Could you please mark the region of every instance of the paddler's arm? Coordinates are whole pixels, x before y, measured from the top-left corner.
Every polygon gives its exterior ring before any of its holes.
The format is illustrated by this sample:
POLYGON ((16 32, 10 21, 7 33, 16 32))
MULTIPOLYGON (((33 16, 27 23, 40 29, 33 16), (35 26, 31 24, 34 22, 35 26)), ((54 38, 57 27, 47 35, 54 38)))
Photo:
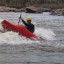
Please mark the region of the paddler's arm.
POLYGON ((27 26, 28 25, 22 18, 22 22, 27 26))
MULTIPOLYGON (((27 26, 28 25, 22 18, 20 14, 19 21, 22 20, 23 23, 27 26)), ((18 24, 19 24, 19 23, 18 22, 18 24)))

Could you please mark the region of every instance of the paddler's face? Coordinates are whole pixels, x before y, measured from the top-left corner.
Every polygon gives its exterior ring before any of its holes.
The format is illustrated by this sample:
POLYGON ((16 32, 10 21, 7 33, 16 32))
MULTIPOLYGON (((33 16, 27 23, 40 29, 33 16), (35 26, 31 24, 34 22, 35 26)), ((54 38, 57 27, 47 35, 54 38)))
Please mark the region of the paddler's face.
POLYGON ((27 23, 30 24, 31 24, 31 20, 27 20, 27 23))

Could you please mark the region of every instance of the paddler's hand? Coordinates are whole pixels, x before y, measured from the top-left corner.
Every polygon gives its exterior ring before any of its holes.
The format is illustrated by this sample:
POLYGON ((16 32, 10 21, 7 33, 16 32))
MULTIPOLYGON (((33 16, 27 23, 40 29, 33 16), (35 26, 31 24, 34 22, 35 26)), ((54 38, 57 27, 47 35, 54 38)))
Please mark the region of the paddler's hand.
POLYGON ((19 21, 22 20, 21 15, 19 18, 19 21))
POLYGON ((22 20, 21 15, 20 15, 18 23, 18 25, 21 20, 22 20))

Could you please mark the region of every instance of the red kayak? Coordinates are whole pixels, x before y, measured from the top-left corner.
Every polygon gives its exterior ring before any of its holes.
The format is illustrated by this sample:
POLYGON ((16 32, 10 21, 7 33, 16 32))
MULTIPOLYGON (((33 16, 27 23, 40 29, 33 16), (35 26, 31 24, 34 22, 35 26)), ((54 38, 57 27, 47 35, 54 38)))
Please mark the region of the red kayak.
POLYGON ((4 29, 8 31, 12 31, 20 33, 19 34, 31 39, 35 39, 39 40, 41 39, 34 34, 29 31, 25 26, 21 25, 17 25, 13 24, 6 20, 3 20, 1 23, 4 29))

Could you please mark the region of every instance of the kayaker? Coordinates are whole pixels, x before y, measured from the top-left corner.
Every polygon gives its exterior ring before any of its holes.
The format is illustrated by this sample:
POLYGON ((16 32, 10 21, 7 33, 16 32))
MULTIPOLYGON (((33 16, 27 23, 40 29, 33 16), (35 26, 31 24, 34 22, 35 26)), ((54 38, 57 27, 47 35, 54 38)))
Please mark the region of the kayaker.
POLYGON ((27 22, 22 19, 20 15, 19 20, 20 22, 20 18, 21 19, 23 23, 29 31, 33 33, 35 31, 35 27, 31 22, 31 18, 29 17, 26 18, 27 22))

